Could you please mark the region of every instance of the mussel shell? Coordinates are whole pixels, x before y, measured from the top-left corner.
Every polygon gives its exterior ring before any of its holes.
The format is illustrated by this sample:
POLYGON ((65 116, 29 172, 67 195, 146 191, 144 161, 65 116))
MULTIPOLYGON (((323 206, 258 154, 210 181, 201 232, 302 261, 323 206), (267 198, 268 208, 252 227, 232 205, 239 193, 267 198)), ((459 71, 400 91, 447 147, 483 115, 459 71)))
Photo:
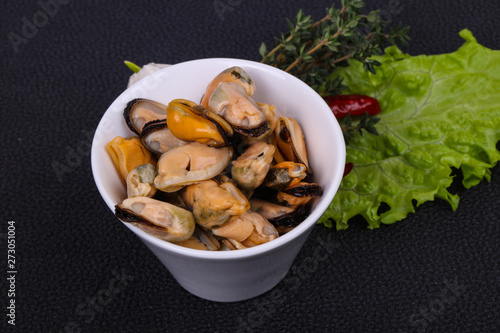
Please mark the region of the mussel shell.
POLYGON ((124 110, 123 115, 125 119, 126 123, 130 130, 139 135, 141 134, 143 128, 148 122, 159 119, 166 119, 166 106, 158 102, 147 99, 141 98, 137 98, 128 102, 124 110), (151 111, 148 115, 147 119, 141 118, 136 118, 134 115, 142 104, 144 106, 151 111))

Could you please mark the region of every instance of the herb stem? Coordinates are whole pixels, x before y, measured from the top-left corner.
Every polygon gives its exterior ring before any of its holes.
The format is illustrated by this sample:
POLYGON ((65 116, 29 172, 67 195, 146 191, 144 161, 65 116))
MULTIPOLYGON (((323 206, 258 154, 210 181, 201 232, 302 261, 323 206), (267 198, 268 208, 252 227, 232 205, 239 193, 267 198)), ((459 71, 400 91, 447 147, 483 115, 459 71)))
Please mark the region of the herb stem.
MULTIPOLYGON (((273 55, 285 45, 281 43, 280 43, 264 57, 261 61, 261 63, 264 63, 267 59, 273 55)), ((325 17, 318 21, 314 23, 311 27, 311 29, 313 29, 320 25, 321 23, 326 21, 330 19, 331 15, 329 14, 325 16, 325 17)), ((293 38, 295 35, 291 32, 289 37, 286 40, 286 42, 290 42, 293 38)), ((340 15, 344 13, 346 8, 344 7, 340 10, 340 15)), ((294 27, 297 28, 297 27, 298 26, 294 27)))
MULTIPOLYGON (((270 57, 285 45, 282 43, 280 43, 264 57, 263 58, 261 61, 261 63, 263 63, 270 57)), ((289 42, 294 36, 292 32, 289 37, 286 40, 286 42, 289 42)))
POLYGON ((389 23, 381 18, 378 11, 372 11, 367 14, 361 12, 365 0, 340 0, 339 8, 334 4, 326 10, 324 17, 319 20, 312 19, 300 10, 294 20, 288 20, 289 31, 285 34, 281 34, 281 38, 277 39, 276 45, 270 52, 266 53, 266 46, 263 42, 258 52, 262 55, 262 62, 286 71, 298 77, 309 85, 320 94, 325 96, 340 94, 345 87, 342 83, 342 78, 334 74, 336 68, 340 65, 345 65, 346 60, 351 59, 361 62, 365 71, 375 73, 375 67, 381 64, 371 57, 380 54, 387 44, 394 44, 399 43, 406 45, 408 28, 398 26, 389 32, 385 32, 389 23))
POLYGON ((295 64, 296 66, 302 58, 303 57, 300 57, 298 58, 288 66, 285 70, 285 72, 289 72, 294 66, 295 68, 295 64))
POLYGON ((327 14, 329 15, 327 15, 322 19, 314 23, 311 27, 311 29, 315 28, 323 22, 329 20, 331 17, 331 15, 327 14))
MULTIPOLYGON (((311 55, 327 43, 327 42, 332 40, 336 38, 342 34, 344 30, 340 29, 337 32, 328 39, 323 39, 315 46, 310 49, 306 52, 307 55, 311 55)), ((285 72, 288 72, 300 62, 303 58, 304 57, 300 56, 285 69, 285 72)))
POLYGON ((354 56, 354 53, 349 53, 351 54, 348 54, 344 56, 333 61, 333 63, 338 63, 342 61, 346 60, 354 56))

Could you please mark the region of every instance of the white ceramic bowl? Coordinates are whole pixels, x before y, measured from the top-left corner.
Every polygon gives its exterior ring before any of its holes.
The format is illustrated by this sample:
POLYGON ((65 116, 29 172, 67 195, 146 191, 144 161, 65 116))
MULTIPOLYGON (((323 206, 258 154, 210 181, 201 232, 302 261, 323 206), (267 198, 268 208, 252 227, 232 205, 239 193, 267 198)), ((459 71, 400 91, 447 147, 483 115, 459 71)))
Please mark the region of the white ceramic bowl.
POLYGON ((288 73, 264 64, 238 59, 217 58, 190 61, 174 65, 154 73, 130 87, 116 99, 102 117, 94 136, 91 155, 93 176, 98 189, 104 200, 114 214, 114 206, 126 198, 126 190, 105 148, 106 144, 117 136, 127 137, 133 135, 126 125, 122 114, 127 102, 138 97, 151 99, 166 104, 177 97, 199 102, 208 83, 221 71, 232 66, 240 66, 247 72, 256 84, 255 101, 276 105, 279 114, 295 118, 301 126, 305 136, 310 165, 313 171, 315 181, 323 187, 324 193, 315 203, 309 216, 295 229, 271 242, 243 250, 213 252, 185 248, 159 239, 128 223, 124 223, 162 262, 182 287, 193 294, 209 300, 228 302, 245 300, 259 295, 271 289, 283 279, 310 232, 333 198, 341 181, 345 162, 345 146, 342 133, 337 121, 322 98, 303 82, 288 73))

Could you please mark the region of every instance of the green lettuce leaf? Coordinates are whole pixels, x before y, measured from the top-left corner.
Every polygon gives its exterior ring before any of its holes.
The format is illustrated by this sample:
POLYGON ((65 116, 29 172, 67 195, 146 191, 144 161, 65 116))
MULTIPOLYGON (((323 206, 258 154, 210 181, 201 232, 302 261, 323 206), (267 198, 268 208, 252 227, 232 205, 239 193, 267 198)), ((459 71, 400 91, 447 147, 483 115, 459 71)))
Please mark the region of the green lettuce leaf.
POLYGON ((336 196, 319 222, 329 227, 335 222, 337 229, 347 229, 349 219, 357 215, 362 215, 368 223, 368 228, 377 228, 381 223, 390 224, 403 219, 415 210, 414 204, 418 205, 439 198, 449 202, 454 211, 458 206, 459 198, 446 190, 453 181, 452 167, 459 169, 463 172, 463 184, 467 189, 478 184, 482 179, 490 180, 490 170, 500 158, 496 145, 500 138, 500 51, 493 51, 479 44, 469 30, 462 30, 459 35, 466 40, 464 45, 454 53, 430 56, 422 55, 413 57, 403 53, 396 47, 387 48, 383 56, 372 57, 381 63, 375 75, 364 71, 361 63, 352 61, 349 67, 341 68, 333 74, 344 78, 343 82, 349 89, 343 93, 365 94, 376 97, 381 104, 382 112, 376 127, 380 135, 376 136, 366 132, 351 139, 347 148, 347 162, 354 162, 354 168, 343 180, 336 196), (385 211, 379 214, 381 203, 387 204, 385 211))

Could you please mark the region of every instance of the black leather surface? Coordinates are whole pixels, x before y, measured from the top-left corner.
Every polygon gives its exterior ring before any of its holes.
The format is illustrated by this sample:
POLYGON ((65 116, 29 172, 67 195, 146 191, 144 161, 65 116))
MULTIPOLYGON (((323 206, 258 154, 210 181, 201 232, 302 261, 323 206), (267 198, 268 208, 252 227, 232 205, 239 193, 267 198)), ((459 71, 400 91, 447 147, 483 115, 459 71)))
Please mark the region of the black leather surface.
MULTIPOLYGON (((500 330, 500 217, 500 167, 493 168, 491 180, 467 191, 456 181, 451 188, 462 197, 458 210, 453 212, 448 204, 439 200, 422 205, 402 222, 371 231, 362 220, 355 221, 347 231, 337 232, 317 225, 285 280, 270 293, 241 303, 214 303, 192 296, 178 285, 168 272, 139 240, 113 216, 96 189, 90 169, 90 143, 93 132, 105 110, 125 88, 130 72, 121 62, 126 59, 141 65, 149 62, 174 63, 198 58, 229 57, 260 60, 258 52, 261 41, 273 44, 273 38, 286 29, 285 17, 292 18, 300 8, 319 19, 331 1, 243 1, 239 0, 197 1, 75 1, 67 0, 17 1, 1 1, 1 78, 2 140, 1 289, 0 300, 2 332, 299 332, 492 332, 500 330), (7 221, 16 221, 16 326, 8 325, 7 240, 7 221), (326 260, 317 260, 312 256, 320 241, 328 244, 326 260), (227 5, 225 13, 215 9, 221 3, 227 5)), ((470 29, 481 44, 500 50, 500 3, 492 0, 471 1, 392 0, 366 2, 369 9, 382 8, 387 19, 411 26, 411 42, 406 51, 413 55, 452 52, 463 43, 457 32, 464 28, 470 29)))

